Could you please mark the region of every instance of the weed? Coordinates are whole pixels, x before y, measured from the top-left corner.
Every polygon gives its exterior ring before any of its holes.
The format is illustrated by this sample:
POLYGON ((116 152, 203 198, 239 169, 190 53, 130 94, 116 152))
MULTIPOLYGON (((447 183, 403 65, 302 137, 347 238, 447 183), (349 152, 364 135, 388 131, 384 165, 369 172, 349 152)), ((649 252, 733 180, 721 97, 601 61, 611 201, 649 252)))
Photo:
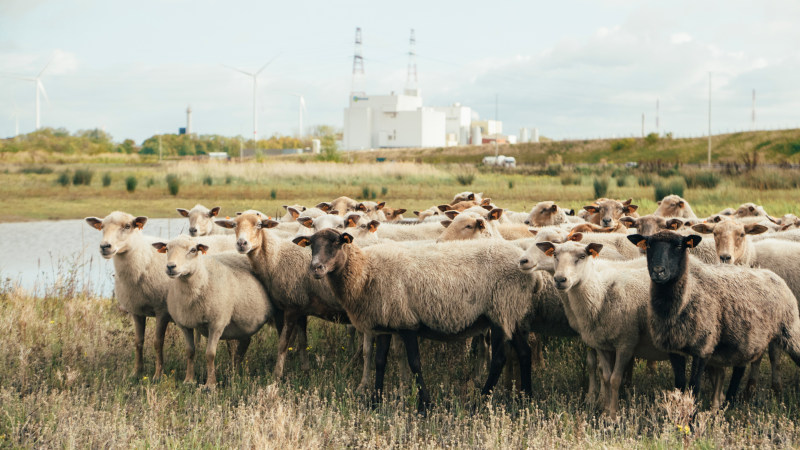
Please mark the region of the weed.
POLYGON ((672 178, 672 179, 656 182, 654 186, 654 197, 655 201, 659 201, 669 195, 677 195, 683 197, 686 184, 682 178, 672 178))
POLYGON ((593 186, 595 198, 599 198, 606 197, 608 192, 609 184, 609 179, 601 179, 595 178, 593 181, 593 186))
POLYGON ((137 178, 135 176, 131 175, 127 177, 125 181, 126 189, 129 193, 133 193, 136 189, 138 182, 137 178))
POLYGON ((87 186, 91 184, 91 180, 93 176, 93 171, 89 169, 85 168, 76 169, 73 175, 72 180, 73 185, 87 185, 87 186))
POLYGON ((166 181, 168 188, 169 193, 174 196, 178 195, 180 188, 180 178, 175 174, 168 174, 166 177, 166 181))
POLYGON ((109 187, 112 181, 112 178, 110 172, 105 172, 103 175, 102 179, 102 183, 103 187, 109 187))

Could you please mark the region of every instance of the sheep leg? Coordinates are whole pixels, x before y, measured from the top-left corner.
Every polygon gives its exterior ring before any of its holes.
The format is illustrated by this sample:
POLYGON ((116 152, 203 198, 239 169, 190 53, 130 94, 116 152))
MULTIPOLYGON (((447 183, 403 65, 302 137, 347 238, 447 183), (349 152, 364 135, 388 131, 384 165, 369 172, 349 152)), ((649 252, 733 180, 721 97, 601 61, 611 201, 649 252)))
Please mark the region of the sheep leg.
POLYGON ((531 375, 532 357, 532 351, 528 343, 528 332, 522 333, 517 332, 512 337, 512 341, 518 357, 521 382, 520 383, 520 387, 522 390, 528 397, 532 397, 531 375))
POLYGON ((669 353, 668 355, 673 371, 675 383, 675 388, 679 389, 682 391, 686 391, 686 358, 682 355, 673 353, 669 353))
POLYGON ((391 343, 391 334, 379 334, 376 338, 375 365, 376 366, 375 377, 375 390, 373 398, 373 404, 377 404, 381 402, 383 396, 384 380, 387 358, 391 343))
POLYGON ((594 403, 596 401, 597 391, 597 352, 592 348, 588 348, 586 358, 586 373, 588 377, 588 387, 586 397, 586 402, 590 404, 594 403))
POLYGON ((760 376, 760 370, 761 362, 763 357, 763 353, 759 358, 751 363, 749 372, 748 377, 744 391, 744 397, 748 399, 752 398, 755 392, 760 376))
POLYGON ((307 332, 307 326, 308 316, 303 315, 299 318, 297 323, 298 327, 296 331, 297 335, 296 343, 297 343, 301 364, 301 369, 305 372, 310 371, 310 363, 308 355, 307 332))
POLYGON ((615 356, 614 352, 611 352, 599 350, 597 353, 598 361, 600 369, 600 391, 598 404, 602 404, 604 409, 607 411, 610 394, 610 380, 613 369, 613 365, 612 361, 615 360, 615 356))
POLYGON ((418 390, 418 396, 417 409, 420 414, 425 414, 431 402, 429 395, 424 382, 418 345, 418 337, 415 331, 404 330, 400 332, 400 337, 402 338, 406 351, 409 367, 411 371, 415 376, 415 380, 418 390))
POLYGON ((708 366, 706 370, 711 382, 712 386, 711 409, 715 410, 720 408, 724 399, 722 396, 722 389, 724 382, 724 374, 725 376, 724 368, 712 366, 708 366))
POLYGON ((610 386, 609 404, 609 414, 613 417, 617 416, 618 411, 620 388, 625 372, 628 368, 629 364, 633 359, 633 348, 618 348, 616 352, 616 357, 613 370, 610 379, 609 388, 610 386))
POLYGON ((207 341, 206 352, 207 378, 205 386, 209 388, 214 388, 216 384, 215 358, 218 344, 223 331, 224 327, 217 327, 209 325, 209 333, 207 341))
POLYGON ((361 381, 356 389, 356 392, 363 392, 366 388, 369 381, 370 366, 374 352, 373 345, 376 336, 370 332, 363 333, 362 346, 362 352, 363 364, 361 381))
POLYGON ((156 365, 154 379, 158 379, 163 374, 163 349, 166 332, 169 323, 171 319, 168 313, 164 313, 156 317, 156 324, 154 344, 156 355, 156 365))
POLYGON ((726 403, 731 406, 735 405, 737 391, 740 383, 745 371, 745 366, 738 366, 734 367, 728 390, 727 390, 725 398, 726 403))
POLYGON ((488 355, 485 338, 485 334, 481 334, 471 339, 470 346, 470 352, 473 357, 473 365, 472 369, 471 382, 478 379, 482 378, 488 355))
POLYGON ((131 315, 135 329, 135 367, 134 376, 138 378, 143 372, 143 353, 144 337, 146 325, 146 317, 144 316, 131 315))
POLYGON ((690 375, 689 386, 691 389, 696 401, 698 401, 700 394, 701 388, 700 384, 703 373, 708 359, 699 356, 695 356, 693 360, 692 366, 692 370, 690 375))
POLYGON ((772 386, 773 392, 780 393, 782 389, 782 382, 780 370, 781 349, 777 342, 772 341, 768 348, 768 352, 771 368, 772 386))
POLYGON ((290 341, 294 334, 294 331, 299 315, 292 313, 285 313, 285 320, 278 341, 278 354, 273 374, 275 378, 281 378, 283 373, 286 358, 288 351, 290 341))
POLYGON ((491 326, 491 359, 488 376, 485 384, 481 392, 482 395, 488 395, 494 388, 502 372, 506 359, 504 344, 505 340, 504 331, 499 326, 491 326))
POLYGON ((195 383, 194 359, 195 353, 195 347, 194 330, 180 326, 180 328, 184 336, 185 344, 185 355, 187 360, 186 365, 186 373, 184 383, 195 383))
POLYGON ((401 340, 393 337, 391 343, 391 354, 395 355, 395 359, 397 363, 398 371, 398 378, 401 385, 407 380, 411 380, 411 374, 409 370, 409 366, 407 364, 403 364, 401 360, 403 352, 401 346, 401 340))
POLYGON ((543 340, 542 336, 536 333, 529 333, 528 340, 528 344, 531 349, 531 360, 532 366, 539 368, 544 367, 545 362, 543 356, 543 340))
POLYGON ((236 353, 234 359, 234 366, 236 370, 241 369, 244 359, 246 352, 251 342, 251 337, 246 337, 238 340, 238 344, 236 353))

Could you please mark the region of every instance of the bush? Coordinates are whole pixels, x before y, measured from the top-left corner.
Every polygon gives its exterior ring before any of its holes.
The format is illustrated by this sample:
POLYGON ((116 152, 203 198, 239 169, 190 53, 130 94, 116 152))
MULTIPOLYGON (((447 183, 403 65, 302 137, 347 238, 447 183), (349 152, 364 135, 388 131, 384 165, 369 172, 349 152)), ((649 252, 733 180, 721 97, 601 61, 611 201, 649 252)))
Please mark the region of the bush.
POLYGON ((168 190, 171 195, 175 196, 179 193, 180 185, 180 181, 179 177, 175 174, 168 174, 166 177, 166 181, 168 186, 168 190))
POLYGON ((370 190, 368 186, 364 186, 363 185, 362 190, 361 198, 366 199, 370 198, 369 197, 370 190))
POLYGON ((57 183, 64 187, 68 186, 70 182, 70 176, 68 171, 63 171, 65 172, 60 173, 56 180, 57 183))
POLYGON ((270 192, 270 197, 273 201, 274 200, 276 199, 277 193, 276 189, 272 188, 270 192))
POLYGON ((793 187, 793 181, 788 173, 783 173, 780 171, 755 170, 739 177, 738 183, 741 187, 759 190, 788 189, 793 187))
POLYGON ((595 178, 593 182, 594 193, 595 195, 595 199, 603 197, 606 197, 608 191, 609 183, 609 179, 601 179, 595 178))
POLYGON ((637 177, 637 182, 640 187, 648 187, 653 185, 655 180, 655 177, 650 173, 643 173, 637 177))
POLYGON ((683 197, 684 193, 685 183, 682 178, 676 178, 668 180, 656 182, 654 188, 654 195, 655 201, 659 201, 669 195, 677 195, 683 197))
POLYGON ((153 177, 149 177, 147 181, 147 185, 146 185, 148 188, 153 186, 155 183, 155 181, 153 177))
POLYGON ((110 173, 108 172, 103 173, 102 182, 103 187, 109 187, 112 181, 112 178, 110 173))
POLYGON ((474 169, 470 166, 466 165, 462 165, 454 174, 457 182, 463 186, 471 185, 474 181, 476 176, 474 169))
POLYGON ((125 182, 126 186, 126 190, 131 193, 133 193, 136 189, 138 182, 137 178, 135 176, 131 175, 126 178, 125 182))
POLYGON ((73 175, 72 179, 73 185, 90 185, 93 175, 93 171, 86 168, 82 169, 77 169, 73 175))
POLYGON ((226 185, 230 185, 232 183, 233 179, 232 175, 226 175, 225 182, 226 185))
POLYGON ((571 185, 580 185, 582 181, 582 177, 578 174, 569 174, 565 175, 562 175, 561 180, 561 184, 562 186, 571 185))
POLYGON ((54 172, 53 168, 46 166, 29 166, 22 168, 19 172, 23 174, 49 174, 54 172))
POLYGON ((563 167, 559 164, 552 164, 547 166, 545 170, 545 174, 549 176, 559 176, 563 167))
POLYGON ((617 178, 616 179, 618 188, 619 187, 624 187, 629 184, 628 181, 628 177, 626 176, 622 176, 617 178))
POLYGON ((659 135, 656 133, 650 133, 645 137, 645 141, 646 145, 651 146, 657 143, 659 139, 659 135))
POLYGON ((388 188, 384 186, 382 186, 381 191, 381 197, 385 197, 386 196, 388 192, 388 188))
POLYGON ((203 181, 203 185, 212 186, 213 184, 213 178, 209 175, 208 175, 204 177, 203 181))
POLYGON ((631 138, 627 138, 623 139, 617 140, 611 143, 611 151, 619 151, 627 149, 633 147, 636 143, 635 139, 631 138))
POLYGON ((508 180, 508 185, 509 189, 513 189, 514 187, 514 181, 512 180, 508 180))
POLYGON ((687 187, 692 189, 697 188, 702 188, 713 189, 721 182, 721 175, 715 172, 705 171, 699 171, 697 172, 684 173, 683 176, 687 187))

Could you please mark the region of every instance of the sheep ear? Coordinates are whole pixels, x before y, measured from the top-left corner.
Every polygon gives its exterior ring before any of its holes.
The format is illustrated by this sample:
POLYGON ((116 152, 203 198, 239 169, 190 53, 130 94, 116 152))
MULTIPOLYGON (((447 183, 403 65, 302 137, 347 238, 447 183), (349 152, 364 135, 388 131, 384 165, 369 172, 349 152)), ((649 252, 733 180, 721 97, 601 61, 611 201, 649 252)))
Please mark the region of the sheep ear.
POLYGON ((460 214, 458 213, 460 212, 453 210, 447 210, 449 211, 445 211, 444 215, 448 217, 448 218, 452 220, 453 219, 460 214))
POLYGON ((235 227, 235 221, 227 219, 225 220, 217 220, 216 219, 215 224, 224 228, 231 229, 235 227))
POLYGON ((662 201, 660 199, 658 202, 657 200, 657 205, 661 205, 662 201))
POLYGON ((470 193, 467 197, 466 199, 469 201, 474 201, 475 197, 475 195, 474 193, 470 193))
POLYGON ((749 206, 749 210, 752 212, 756 210, 755 209, 754 206, 749 206))
POLYGON ((598 212, 598 210, 597 206, 593 205, 588 205, 583 207, 584 209, 585 210, 593 214, 598 212))
POLYGON ((289 206, 287 205, 282 205, 282 206, 288 213, 288 210, 289 206))
POLYGON ((413 211, 413 213, 417 216, 419 216, 420 212, 421 211, 413 211))
POLYGON ((297 219, 297 222, 301 224, 303 226, 309 228, 313 228, 313 219, 309 217, 301 217, 297 219))
POLYGON ((502 215, 504 211, 502 208, 495 208, 490 211, 488 216, 489 220, 498 220, 502 215))
POLYGON ((477 228, 482 230, 486 228, 485 223, 486 222, 482 219, 477 219, 476 222, 476 226, 477 228))
POLYGON ((360 216, 356 214, 351 214, 346 216, 345 216, 344 220, 345 224, 345 227, 350 228, 348 227, 353 227, 357 226, 357 223, 360 218, 360 216))
POLYGON ((603 247, 603 245, 598 243, 591 243, 586 246, 585 250, 587 254, 592 256, 596 258, 599 254, 600 251, 603 247))
POLYGON ((452 220, 445 220, 440 222, 441 225, 446 228, 450 226, 452 224, 452 220))
POLYGON ((318 204, 315 207, 325 212, 329 211, 332 207, 332 206, 330 203, 326 202, 322 202, 318 204))
POLYGON ((627 238, 629 241, 635 245, 640 248, 645 249, 647 248, 647 239, 645 236, 638 234, 634 234, 632 235, 628 235, 627 238))
POLYGON ((98 218, 94 217, 88 217, 84 219, 89 225, 98 230, 102 230, 102 220, 98 218))
POLYGON ((694 225, 690 228, 695 231, 704 234, 708 234, 713 233, 714 227, 713 225, 710 225, 706 223, 702 223, 694 225))
POLYGON ((535 236, 536 235, 538 234, 538 230, 530 228, 528 230, 531 234, 535 236))
POLYGON ((551 209, 552 212, 557 212, 558 208, 559 207, 555 204, 553 204, 550 209, 551 209))
POLYGON ((486 198, 482 200, 480 205, 483 206, 491 206, 491 198, 486 198))
POLYGON ((575 210, 573 209, 567 209, 569 210, 565 210, 566 215, 571 216, 575 216, 575 210))
POLYGON ((206 254, 209 248, 210 247, 204 244, 197 244, 196 248, 198 252, 201 252, 202 254, 206 254))
POLYGON ((339 236, 339 240, 340 244, 351 244, 353 241, 353 236, 348 233, 343 233, 339 236))
POLYGON ((262 228, 273 228, 278 226, 279 224, 278 222, 270 219, 266 219, 261 221, 262 228))
POLYGON ((334 215, 339 215, 339 211, 337 210, 332 210, 327 212, 329 213, 327 214, 334 215))
POLYGON ((371 233, 375 233, 380 225, 380 222, 376 220, 372 220, 367 226, 368 226, 368 231, 371 233))
POLYGON ((310 240, 308 237, 304 236, 300 236, 293 239, 292 242, 301 247, 305 247, 309 245, 310 244, 310 240))
POLYGON ((407 210, 407 209, 400 208, 395 210, 393 216, 398 216, 408 211, 407 210))
POLYGON ((684 222, 680 219, 674 218, 667 221, 666 222, 666 228, 674 230, 677 230, 681 228, 684 224, 684 222))
POLYGON ((209 213, 209 217, 215 217, 218 215, 221 208, 222 207, 216 206, 211 209, 209 213))
POLYGON ((685 202, 682 200, 678 202, 678 207, 682 209, 683 208, 685 207, 685 202))
POLYGON ((755 235, 763 233, 769 230, 766 226, 758 224, 749 224, 744 227, 745 231, 745 233, 751 235, 755 235))
POLYGON ((357 211, 361 211, 366 212, 367 210, 367 209, 363 202, 357 204, 355 210, 357 211))
POLYGON ((181 208, 176 208, 177 212, 182 216, 184 217, 188 217, 189 215, 189 211, 181 208))
POLYGON ((294 220, 295 218, 295 220, 299 217, 300 213, 298 210, 293 207, 289 207, 287 210, 291 215, 294 220))
POLYGON ((494 209, 493 206, 489 205, 481 205, 482 208, 488 211, 492 211, 490 210, 494 209))
POLYGON ((580 242, 583 238, 584 237, 583 233, 579 232, 575 233, 572 233, 567 236, 567 241, 569 241, 580 242))
POLYGON ((637 210, 639 206, 637 205, 627 205, 625 208, 627 214, 632 214, 637 210))
POLYGON ((553 243, 547 241, 545 242, 537 243, 536 245, 541 251, 545 253, 545 255, 552 257, 553 256, 555 251, 555 247, 553 243))
POLYGON ((141 230, 147 222, 148 218, 143 216, 139 216, 141 217, 136 217, 133 222, 133 225, 137 227, 137 228, 141 230))
POLYGON ((628 199, 621 203, 626 206, 631 204, 632 200, 632 198, 630 198, 628 199))
POLYGON ((162 242, 156 242, 151 245, 159 252, 157 253, 167 253, 167 244, 162 242))
POLYGON ((683 241, 686 246, 690 248, 695 248, 702 241, 702 237, 698 235, 692 235, 684 237, 683 241))
POLYGON ((437 207, 440 211, 445 212, 449 210, 450 210, 450 205, 444 204, 442 205, 438 205, 437 207))
POLYGON ((635 228, 636 226, 636 219, 628 216, 624 217, 620 217, 619 222, 623 224, 626 228, 635 228))
POLYGON ((377 204, 377 209, 380 210, 385 207, 385 202, 381 202, 377 204))

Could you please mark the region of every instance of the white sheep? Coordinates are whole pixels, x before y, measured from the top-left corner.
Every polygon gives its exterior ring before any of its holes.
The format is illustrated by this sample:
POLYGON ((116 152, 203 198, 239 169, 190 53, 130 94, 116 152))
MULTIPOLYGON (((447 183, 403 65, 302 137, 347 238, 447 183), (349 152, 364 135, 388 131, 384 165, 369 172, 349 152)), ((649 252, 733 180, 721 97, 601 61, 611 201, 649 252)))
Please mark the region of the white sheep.
POLYGON ((192 237, 222 234, 233 234, 228 230, 215 226, 214 221, 221 209, 218 205, 210 210, 203 205, 197 204, 189 211, 177 207, 177 211, 180 215, 189 219, 189 233, 192 237))
POLYGON ((209 246, 197 242, 186 236, 179 236, 167 243, 157 242, 152 244, 159 252, 167 254, 166 275, 173 279, 169 286, 167 305, 171 318, 181 329, 185 339, 187 363, 185 382, 194 382, 194 363, 195 343, 192 330, 197 330, 208 338, 206 348, 207 376, 206 387, 216 386, 215 356, 219 340, 238 340, 237 354, 231 355, 236 366, 240 364, 253 336, 262 326, 273 318, 273 307, 262 284, 253 275, 250 262, 245 256, 234 253, 206 255, 209 246))
POLYGON ((693 211, 688 201, 677 195, 672 194, 665 197, 660 201, 658 201, 658 207, 652 215, 669 218, 674 217, 688 219, 697 219, 697 217, 693 211))

